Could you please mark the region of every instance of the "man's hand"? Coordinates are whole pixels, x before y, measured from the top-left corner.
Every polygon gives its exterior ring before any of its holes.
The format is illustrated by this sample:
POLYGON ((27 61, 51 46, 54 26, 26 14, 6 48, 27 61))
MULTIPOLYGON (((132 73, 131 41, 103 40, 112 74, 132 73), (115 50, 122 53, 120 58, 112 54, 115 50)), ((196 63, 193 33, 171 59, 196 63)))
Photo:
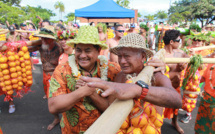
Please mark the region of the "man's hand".
POLYGON ((187 64, 188 63, 178 63, 176 67, 176 69, 179 73, 180 72, 186 68, 187 64))
POLYGON ((166 67, 165 63, 161 60, 160 59, 152 58, 151 60, 146 63, 146 65, 155 67, 154 72, 162 72, 162 74, 165 74, 166 67))
POLYGON ((89 96, 93 95, 96 91, 97 90, 93 87, 91 87, 86 84, 86 85, 79 87, 78 90, 82 90, 82 92, 84 95, 85 96, 89 96))
POLYGON ((109 82, 102 80, 98 78, 82 77, 81 78, 82 80, 88 83, 87 84, 87 85, 92 88, 98 88, 103 90, 104 91, 101 95, 102 97, 115 96, 117 99, 124 100, 130 99, 137 98, 140 96, 142 89, 141 87, 135 84, 117 83, 113 82, 109 82))
POLYGON ((76 83, 75 89, 76 88, 77 89, 81 87, 86 85, 86 82, 82 81, 84 80, 78 79, 76 83))

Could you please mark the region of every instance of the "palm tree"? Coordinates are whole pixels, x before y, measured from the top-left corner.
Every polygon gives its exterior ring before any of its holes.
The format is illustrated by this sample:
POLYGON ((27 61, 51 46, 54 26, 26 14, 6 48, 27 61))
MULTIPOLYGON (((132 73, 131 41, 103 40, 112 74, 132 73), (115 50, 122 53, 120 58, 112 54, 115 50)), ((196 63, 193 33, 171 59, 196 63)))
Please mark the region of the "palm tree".
POLYGON ((63 2, 57 1, 54 6, 56 8, 54 9, 59 9, 59 13, 60 13, 59 19, 62 19, 62 14, 65 10, 64 4, 62 3, 63 2))

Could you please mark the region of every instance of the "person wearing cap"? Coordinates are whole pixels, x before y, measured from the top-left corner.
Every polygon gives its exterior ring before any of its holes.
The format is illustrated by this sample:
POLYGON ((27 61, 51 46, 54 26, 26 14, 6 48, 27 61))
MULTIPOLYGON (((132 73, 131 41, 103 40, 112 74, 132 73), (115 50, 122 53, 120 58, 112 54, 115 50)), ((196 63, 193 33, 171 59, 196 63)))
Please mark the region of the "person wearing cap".
MULTIPOLYGON (((108 45, 108 48, 110 48, 114 47, 118 45, 119 41, 124 35, 125 30, 124 29, 123 25, 116 25, 115 27, 115 31, 114 31, 115 33, 115 37, 107 40, 106 44, 108 45)), ((110 53, 110 61, 113 62, 118 63, 118 59, 117 55, 113 54, 115 53, 110 53)), ((107 50, 105 50, 104 55, 108 57, 108 55, 109 51, 107 50)))
MULTIPOLYGON (((58 60, 63 51, 62 47, 56 42, 55 31, 53 26, 46 26, 42 28, 41 28, 39 32, 33 35, 36 37, 40 37, 42 42, 40 46, 39 44, 36 48, 31 49, 31 51, 35 51, 39 50, 41 58, 43 70, 43 81, 45 96, 42 98, 48 98, 49 82, 54 71, 58 64, 58 60)), ((50 130, 60 122, 58 115, 54 115, 54 121, 50 124, 48 125, 47 129, 50 130)))
POLYGON ((131 33, 137 33, 136 28, 135 30, 136 27, 134 23, 132 24, 130 24, 130 28, 127 32, 128 34, 131 33))
MULTIPOLYGON (((25 41, 29 41, 29 33, 25 32, 21 32, 20 35, 20 40, 25 41)), ((27 28, 26 24, 22 23, 20 25, 21 30, 27 30, 27 28)))
POLYGON ((149 103, 154 104, 158 113, 162 116, 163 108, 164 107, 176 108, 180 108, 182 104, 181 96, 176 92, 172 86, 171 81, 165 76, 160 72, 165 70, 165 64, 156 59, 153 59, 148 62, 147 65, 153 65, 154 67, 159 66, 154 71, 153 78, 151 86, 140 80, 139 80, 134 84, 125 82, 129 80, 127 76, 130 75, 134 77, 138 75, 144 68, 144 64, 147 59, 153 56, 153 52, 147 48, 144 40, 139 34, 131 33, 126 36, 122 37, 118 45, 110 49, 111 52, 116 54, 118 57, 119 64, 122 70, 116 77, 115 82, 107 82, 102 80, 85 77, 81 79, 86 82, 89 87, 94 88, 99 88, 104 90, 105 92, 100 95, 106 97, 111 96, 115 96, 112 101, 116 98, 122 100, 133 99, 133 98, 142 100, 149 103))
POLYGON ((70 133, 77 134, 85 132, 109 105, 108 98, 104 98, 100 96, 97 93, 94 88, 90 88, 79 80, 80 75, 81 76, 98 77, 107 80, 113 81, 115 77, 120 71, 119 66, 115 63, 110 62, 103 56, 98 56, 101 50, 107 49, 107 45, 99 41, 99 36, 97 28, 92 26, 82 26, 79 30, 76 38, 71 40, 66 43, 75 48, 75 55, 69 56, 68 61, 62 64, 59 64, 55 70, 50 81, 48 104, 50 113, 55 114, 62 113, 61 126, 62 134, 68 134, 70 133))
MULTIPOLYGON (((176 30, 167 30, 163 38, 165 45, 164 49, 166 50, 166 54, 165 57, 170 58, 188 58, 189 56, 185 54, 186 53, 179 49, 181 39, 180 36, 180 31, 176 30)), ((181 91, 180 90, 180 78, 182 70, 184 70, 187 64, 185 63, 182 63, 178 64, 167 64, 167 67, 169 71, 169 77, 174 88, 178 93, 176 94, 180 95, 181 91)), ((184 132, 182 128, 179 125, 177 121, 178 113, 178 109, 166 108, 165 107, 164 116, 165 118, 172 119, 172 124, 180 134, 183 134, 184 132)), ((180 106, 179 108, 181 108, 180 106)))
POLYGON ((14 27, 13 26, 9 26, 8 29, 9 29, 9 33, 7 33, 6 40, 8 42, 13 42, 21 40, 20 39, 20 34, 16 32, 14 27))

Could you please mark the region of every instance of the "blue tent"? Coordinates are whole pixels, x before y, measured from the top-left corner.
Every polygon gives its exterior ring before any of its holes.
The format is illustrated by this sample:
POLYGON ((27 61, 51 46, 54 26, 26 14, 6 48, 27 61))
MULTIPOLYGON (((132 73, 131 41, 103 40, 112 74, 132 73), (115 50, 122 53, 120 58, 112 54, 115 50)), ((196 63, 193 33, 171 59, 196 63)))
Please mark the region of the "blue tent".
POLYGON ((79 9, 75 10, 75 15, 76 17, 93 18, 134 18, 135 16, 135 11, 133 10, 127 9, 122 7, 117 4, 112 0, 99 0, 99 1, 89 6, 79 9))

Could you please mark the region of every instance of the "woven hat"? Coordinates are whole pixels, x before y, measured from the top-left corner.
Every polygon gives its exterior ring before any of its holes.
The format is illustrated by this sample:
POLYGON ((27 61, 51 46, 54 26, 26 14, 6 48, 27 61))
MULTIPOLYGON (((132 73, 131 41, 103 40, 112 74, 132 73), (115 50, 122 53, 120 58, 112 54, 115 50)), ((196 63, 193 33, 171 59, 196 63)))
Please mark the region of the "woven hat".
POLYGON ((100 46, 103 50, 108 48, 106 44, 104 44, 99 40, 99 36, 97 28, 92 26, 82 26, 78 31, 78 33, 75 39, 71 39, 70 41, 67 41, 67 45, 72 46, 70 47, 74 47, 74 44, 89 44, 96 45, 100 46))
POLYGON ((37 37, 48 38, 52 39, 56 39, 55 35, 55 31, 53 26, 46 26, 42 28, 35 34, 33 36, 37 37))
POLYGON ((112 48, 110 48, 110 52, 114 53, 114 54, 118 55, 118 52, 119 48, 125 48, 123 47, 130 48, 135 48, 144 50, 148 58, 152 56, 153 56, 153 52, 150 49, 146 48, 146 44, 144 39, 143 38, 143 37, 138 34, 134 33, 132 33, 128 34, 128 35, 121 38, 118 45, 112 48))

